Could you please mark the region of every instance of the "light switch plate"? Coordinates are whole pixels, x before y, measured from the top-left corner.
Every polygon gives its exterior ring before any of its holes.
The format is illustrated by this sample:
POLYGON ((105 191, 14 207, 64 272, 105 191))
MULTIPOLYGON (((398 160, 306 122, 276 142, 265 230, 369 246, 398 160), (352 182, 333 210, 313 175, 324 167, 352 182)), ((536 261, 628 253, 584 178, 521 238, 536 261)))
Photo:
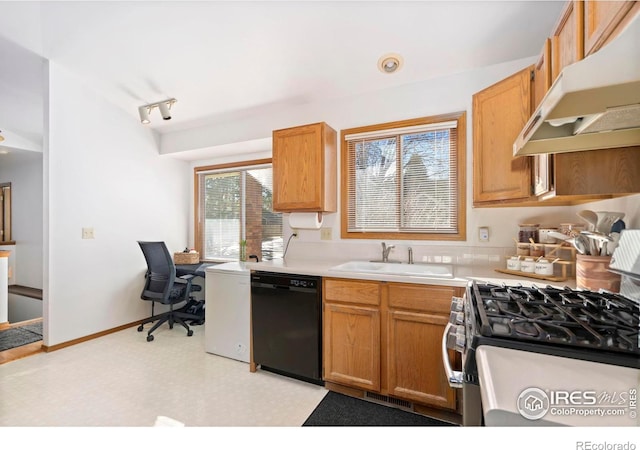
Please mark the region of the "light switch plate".
POLYGON ((482 242, 488 242, 489 240, 489 228, 487 227, 480 227, 478 231, 479 235, 479 240, 482 242))
POLYGON ((94 229, 91 227, 83 227, 82 230, 82 239, 94 239, 94 229))

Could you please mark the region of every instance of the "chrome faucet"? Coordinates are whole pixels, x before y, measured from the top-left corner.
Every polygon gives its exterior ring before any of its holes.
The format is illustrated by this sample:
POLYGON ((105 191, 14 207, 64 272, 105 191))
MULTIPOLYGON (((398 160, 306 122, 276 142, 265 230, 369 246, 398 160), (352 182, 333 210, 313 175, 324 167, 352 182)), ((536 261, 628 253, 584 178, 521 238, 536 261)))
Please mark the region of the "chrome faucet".
POLYGON ((382 242, 382 261, 384 262, 388 262, 388 260, 389 252, 396 246, 392 245, 388 246, 384 243, 386 242, 382 242))
POLYGON ((408 247, 408 264, 414 264, 413 257, 413 251, 411 247, 408 247))

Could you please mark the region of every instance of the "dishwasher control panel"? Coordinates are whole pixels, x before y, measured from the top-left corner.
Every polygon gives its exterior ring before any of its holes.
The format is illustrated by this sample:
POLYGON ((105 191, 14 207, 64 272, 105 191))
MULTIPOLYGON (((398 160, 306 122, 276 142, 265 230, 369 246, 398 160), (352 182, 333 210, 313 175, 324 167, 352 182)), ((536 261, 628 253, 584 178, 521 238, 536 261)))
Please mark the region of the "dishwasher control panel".
POLYGON ((319 288, 320 278, 318 277, 302 275, 295 275, 284 273, 262 272, 257 271, 251 273, 251 279, 252 283, 259 283, 265 285, 270 285, 284 287, 292 287, 309 289, 313 289, 315 290, 319 288))

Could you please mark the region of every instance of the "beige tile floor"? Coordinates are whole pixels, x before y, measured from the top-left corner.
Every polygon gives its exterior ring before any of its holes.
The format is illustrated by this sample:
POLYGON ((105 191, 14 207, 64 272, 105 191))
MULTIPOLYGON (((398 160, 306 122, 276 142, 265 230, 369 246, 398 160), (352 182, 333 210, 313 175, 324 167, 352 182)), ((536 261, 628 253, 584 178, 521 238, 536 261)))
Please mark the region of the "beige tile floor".
MULTIPOLYGON (((204 327, 194 327, 194 336, 188 337, 179 329, 160 328, 153 343, 146 343, 145 333, 138 333, 135 327, 50 353, 42 353, 0 365, 0 442, 22 442, 30 448, 44 448, 53 442, 64 443, 66 449, 109 448, 174 448, 237 446, 249 443, 265 448, 306 450, 325 449, 329 446, 343 448, 386 449, 423 442, 427 448, 444 448, 447 442, 457 446, 476 445, 478 440, 491 439, 493 449, 510 449, 514 446, 507 436, 514 436, 508 428, 455 428, 443 427, 390 429, 386 427, 299 427, 327 393, 325 388, 263 371, 250 374, 248 364, 206 353, 204 349, 204 327), (185 427, 154 426, 176 420, 185 427), (442 445, 429 446, 428 442, 442 441, 442 445)), ((547 429, 530 442, 519 441, 518 449, 539 449, 542 442, 553 445, 560 439, 578 441, 603 436, 584 429, 558 430, 547 429)), ((625 430, 615 429, 617 441, 632 439, 625 430)))
POLYGON ((164 327, 156 331, 154 342, 146 343, 145 334, 131 328, 83 343, 49 353, 43 353, 0 365, 0 426, 17 427, 81 426, 102 427, 152 427, 159 416, 168 417, 189 427, 299 427, 314 409, 327 392, 325 388, 263 371, 250 373, 248 364, 206 353, 204 347, 204 327, 194 327, 194 336, 188 337, 181 330, 164 327))

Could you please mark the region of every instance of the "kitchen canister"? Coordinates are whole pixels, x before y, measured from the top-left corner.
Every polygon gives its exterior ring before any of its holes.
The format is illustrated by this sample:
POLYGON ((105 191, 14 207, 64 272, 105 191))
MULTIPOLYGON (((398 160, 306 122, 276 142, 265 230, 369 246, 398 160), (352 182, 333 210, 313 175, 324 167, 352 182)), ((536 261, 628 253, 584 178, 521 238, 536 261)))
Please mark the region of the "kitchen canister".
POLYGON ((520 258, 519 256, 513 256, 506 260, 506 266, 508 270, 516 271, 520 271, 521 267, 521 263, 520 258))
POLYGON ((541 259, 536 262, 534 272, 535 270, 535 274, 545 276, 552 276, 554 273, 554 263, 545 259, 541 259))
POLYGON ((521 263, 521 268, 519 269, 523 272, 528 273, 535 273, 535 268, 536 262, 534 258, 528 257, 530 258, 525 258, 521 263))
POLYGON ((593 291, 597 291, 603 289, 611 292, 618 293, 620 289, 621 275, 609 271, 609 265, 611 260, 611 256, 604 256, 582 255, 578 254, 576 257, 576 284, 578 289, 584 289, 593 291))
POLYGON ((539 242, 545 244, 552 244, 556 243, 556 239, 548 234, 552 232, 556 232, 559 230, 556 228, 540 228, 539 231, 539 242))
POLYGON ((531 239, 534 242, 539 242, 539 224, 519 224, 518 238, 518 242, 525 243, 529 243, 531 239))
POLYGON ((522 256, 529 256, 530 254, 530 244, 528 243, 518 243, 516 249, 516 251, 517 255, 522 256))

